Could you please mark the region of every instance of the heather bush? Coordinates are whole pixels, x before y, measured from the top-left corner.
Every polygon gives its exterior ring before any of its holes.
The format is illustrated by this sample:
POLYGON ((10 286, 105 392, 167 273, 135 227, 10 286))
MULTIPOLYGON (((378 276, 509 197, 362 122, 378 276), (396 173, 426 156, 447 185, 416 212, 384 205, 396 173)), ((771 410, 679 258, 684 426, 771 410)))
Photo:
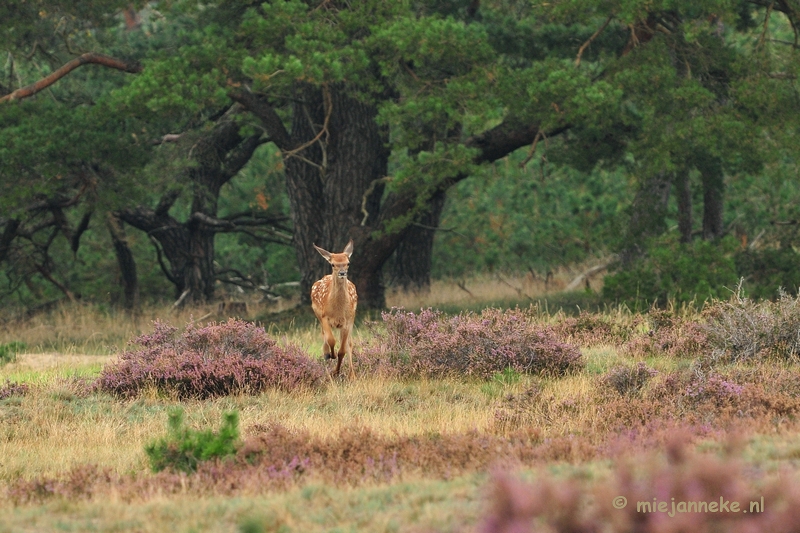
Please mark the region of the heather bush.
POLYGON ((535 324, 530 315, 518 309, 512 310, 485 309, 478 315, 468 311, 448 318, 439 311, 428 309, 415 313, 396 308, 382 314, 382 324, 370 324, 375 337, 363 348, 360 363, 371 370, 388 374, 425 376, 468 375, 488 379, 507 369, 520 373, 541 373, 560 375, 582 366, 583 362, 578 347, 562 342, 546 327, 535 324))
POLYGON ((634 317, 632 324, 624 324, 620 321, 598 313, 592 313, 582 310, 577 317, 562 316, 553 327, 553 332, 560 338, 568 342, 574 342, 582 345, 609 344, 618 344, 627 340, 638 324, 634 317))
POLYGON ((731 404, 741 397, 745 388, 744 386, 719 374, 713 373, 709 375, 697 375, 688 385, 685 392, 687 398, 695 402, 702 403, 710 402, 719 407, 731 404))
POLYGON ((729 301, 717 302, 706 311, 707 323, 706 329, 710 344, 714 348, 711 359, 716 360, 724 359, 730 361, 749 360, 765 357, 776 357, 786 359, 796 359, 800 353, 800 295, 793 297, 782 291, 776 302, 764 301, 756 302, 741 295, 741 291, 737 291, 729 301))
POLYGON ((12 396, 20 396, 24 395, 28 393, 30 388, 27 384, 23 383, 19 383, 10 381, 6 381, 4 385, 0 386, 0 400, 8 398, 12 396))
POLYGON ((652 308, 646 317, 651 326, 647 332, 633 336, 621 346, 623 352, 635 357, 665 356, 676 357, 696 357, 709 349, 709 340, 704 325, 696 321, 681 316, 671 311, 652 308))
POLYGON ((105 367, 96 383, 98 389, 122 396, 134 396, 147 387, 154 387, 180 397, 194 397, 203 398, 243 392, 256 393, 272 387, 290 391, 300 387, 313 387, 321 384, 325 371, 321 363, 310 358, 305 352, 294 346, 282 347, 259 326, 236 319, 230 319, 224 323, 214 323, 201 328, 189 324, 183 332, 161 322, 155 321, 153 332, 137 338, 131 343, 139 347, 123 352, 119 361, 105 367))
POLYGON ((622 395, 629 395, 639 392, 650 379, 657 374, 657 371, 649 367, 644 362, 640 362, 633 366, 616 366, 609 370, 601 379, 602 383, 612 388, 622 395))
POLYGON ((151 468, 155 473, 168 468, 177 471, 191 473, 196 471, 199 463, 216 458, 223 458, 235 455, 239 442, 238 413, 234 412, 226 413, 220 429, 216 432, 209 430, 200 431, 189 428, 184 425, 184 414, 182 409, 177 409, 169 413, 168 428, 168 435, 145 446, 145 451, 149 459, 151 468))
POLYGON ((699 533, 723 531, 747 533, 757 531, 783 532, 796 531, 800 518, 800 491, 795 483, 783 476, 772 480, 764 480, 729 454, 721 458, 690 453, 678 441, 689 435, 677 434, 668 445, 666 462, 659 457, 642 458, 620 465, 612 479, 592 485, 572 479, 540 479, 534 484, 528 484, 507 474, 497 473, 491 483, 488 512, 479 531, 483 533, 525 533, 538 531, 585 532, 695 532, 699 533))

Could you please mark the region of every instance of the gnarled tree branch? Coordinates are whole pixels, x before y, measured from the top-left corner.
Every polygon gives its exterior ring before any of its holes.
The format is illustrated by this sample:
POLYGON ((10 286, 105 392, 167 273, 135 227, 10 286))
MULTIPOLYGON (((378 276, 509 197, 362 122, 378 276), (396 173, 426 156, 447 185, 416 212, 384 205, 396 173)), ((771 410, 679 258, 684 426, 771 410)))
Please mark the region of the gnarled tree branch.
POLYGON ((0 98, 0 103, 10 101, 23 99, 34 95, 44 89, 50 86, 72 71, 81 66, 88 64, 96 64, 130 73, 138 73, 142 71, 142 65, 135 61, 128 61, 93 52, 88 52, 66 63, 61 67, 49 75, 28 86, 20 88, 0 98))

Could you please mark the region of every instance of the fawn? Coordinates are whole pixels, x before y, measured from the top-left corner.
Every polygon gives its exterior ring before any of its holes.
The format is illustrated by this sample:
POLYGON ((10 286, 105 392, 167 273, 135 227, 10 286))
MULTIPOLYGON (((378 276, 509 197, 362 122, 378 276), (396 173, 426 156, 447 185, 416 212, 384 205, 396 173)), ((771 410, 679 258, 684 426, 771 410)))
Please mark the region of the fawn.
POLYGON ((357 303, 357 294, 355 285, 347 279, 349 260, 353 250, 353 242, 351 239, 342 253, 331 253, 315 245, 316 250, 332 265, 333 272, 314 283, 311 292, 312 309, 322 325, 324 339, 323 352, 325 359, 332 359, 335 352, 335 338, 331 328, 336 328, 340 330, 340 342, 337 365, 334 374, 338 376, 344 355, 348 355, 351 377, 355 377, 352 359, 352 340, 351 336, 357 303))

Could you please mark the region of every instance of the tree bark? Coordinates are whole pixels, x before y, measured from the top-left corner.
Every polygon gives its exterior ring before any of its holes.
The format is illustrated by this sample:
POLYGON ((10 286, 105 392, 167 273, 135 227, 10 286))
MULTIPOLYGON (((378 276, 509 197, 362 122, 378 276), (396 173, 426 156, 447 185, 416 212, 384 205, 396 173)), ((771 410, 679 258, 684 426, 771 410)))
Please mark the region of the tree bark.
POLYGON ((169 264, 169 268, 162 264, 163 271, 176 288, 176 299, 188 289, 189 293, 182 303, 197 304, 213 300, 216 281, 214 266, 215 253, 214 242, 216 233, 230 228, 220 228, 221 221, 216 218, 220 190, 249 160, 261 141, 260 134, 243 139, 239 134, 239 124, 233 119, 240 107, 234 106, 220 119, 210 133, 194 144, 191 150, 193 165, 185 169, 191 189, 191 214, 186 222, 179 222, 168 214, 180 193, 177 189, 164 195, 155 209, 142 206, 119 211, 116 215, 125 222, 145 232, 158 243, 159 259, 163 250, 169 264))
POLYGON ((692 228, 693 224, 692 211, 692 199, 691 186, 688 170, 680 170, 676 175, 675 181, 678 209, 678 227, 680 235, 680 242, 689 244, 692 240, 692 228))
POLYGON ((708 240, 714 240, 722 237, 724 232, 723 221, 723 208, 724 176, 720 165, 716 162, 711 162, 698 167, 701 172, 703 188, 703 239, 708 240))
POLYGON ((17 230, 20 226, 20 221, 15 218, 11 218, 6 223, 1 236, 0 234, 0 262, 6 259, 12 242, 17 235, 17 230))
MULTIPOLYGON (((291 149, 284 150, 286 183, 291 205, 296 253, 301 275, 302 300, 309 303, 311 285, 329 272, 330 267, 312 246, 316 244, 333 252, 340 252, 353 236, 353 231, 364 222, 366 228, 377 213, 383 186, 380 180, 387 175, 389 153, 385 147, 386 135, 376 124, 377 111, 374 106, 362 103, 350 97, 341 86, 317 88, 302 86, 299 90, 302 100, 294 104, 291 132, 291 149)), ((385 306, 381 269, 363 268, 364 261, 373 251, 367 246, 355 247, 349 275, 359 291, 359 305, 368 308, 381 308, 385 306)))
POLYGON ((134 257, 128 245, 127 238, 122 222, 113 213, 109 213, 107 219, 107 225, 117 259, 120 272, 121 283, 123 288, 123 306, 125 310, 131 313, 138 313, 139 305, 139 285, 136 265, 134 257))
POLYGON ((433 242, 440 220, 446 197, 445 191, 440 191, 429 202, 430 209, 423 214, 415 224, 410 227, 405 237, 398 246, 395 252, 391 270, 391 276, 392 284, 406 290, 421 292, 430 291, 433 242))
POLYGON ((631 207, 631 215, 626 243, 621 254, 622 263, 629 263, 642 253, 644 241, 649 237, 663 233, 666 229, 665 218, 670 190, 670 180, 666 173, 662 171, 645 179, 635 197, 631 207))
POLYGON ((175 190, 164 195, 155 210, 144 206, 121 210, 114 215, 120 220, 144 232, 155 241, 160 262, 162 250, 168 261, 169 267, 161 263, 164 274, 175 286, 175 298, 179 297, 185 289, 185 272, 189 264, 189 229, 167 213, 179 196, 179 191, 175 190))

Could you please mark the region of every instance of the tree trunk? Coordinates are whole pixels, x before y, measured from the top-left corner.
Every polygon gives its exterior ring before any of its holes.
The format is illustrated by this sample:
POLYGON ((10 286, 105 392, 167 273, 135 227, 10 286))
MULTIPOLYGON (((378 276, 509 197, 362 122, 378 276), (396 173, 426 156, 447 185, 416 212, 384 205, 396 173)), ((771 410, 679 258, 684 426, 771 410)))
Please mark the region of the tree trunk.
MULTIPOLYGON (((312 246, 316 244, 333 252, 340 252, 354 235, 354 229, 366 225, 376 217, 383 188, 381 180, 387 173, 389 153, 385 147, 386 136, 376 123, 377 108, 350 98, 340 86, 319 89, 303 86, 301 90, 302 100, 294 105, 291 136, 294 149, 284 150, 287 188, 291 203, 295 246, 300 271, 304 274, 301 280, 302 300, 309 303, 311 285, 318 279, 330 273, 330 267, 312 246)), ((368 271, 362 267, 364 258, 372 252, 368 249, 355 247, 349 273, 358 290, 360 307, 381 309, 385 304, 380 268, 368 271)))
POLYGON ((429 202, 430 209, 419 218, 418 223, 410 227, 405 237, 400 243, 395 252, 391 270, 391 276, 392 284, 406 290, 425 292, 430 291, 433 242, 440 220, 445 201, 446 195, 443 191, 439 191, 429 202))
POLYGON ((621 255, 623 263, 628 263, 637 257, 642 253, 644 242, 648 237, 661 234, 666 229, 665 218, 670 189, 670 180, 665 172, 660 172, 648 178, 641 184, 632 205, 627 241, 621 255))
POLYGON ((216 282, 214 266, 215 253, 214 246, 215 236, 218 231, 224 231, 234 224, 216 219, 219 195, 222 186, 228 181, 246 164, 261 141, 259 134, 243 139, 239 134, 239 126, 234 117, 242 109, 238 106, 232 106, 223 116, 209 133, 194 144, 190 150, 192 165, 184 170, 191 186, 191 213, 187 221, 180 223, 168 214, 181 192, 174 189, 163 196, 155 210, 143 206, 122 210, 116 214, 121 220, 145 232, 156 241, 160 261, 162 252, 169 263, 169 268, 161 262, 163 271, 176 288, 176 298, 182 297, 185 291, 189 291, 183 302, 196 304, 213 300, 216 282))
POLYGON ((107 225, 119 266, 124 297, 123 302, 123 306, 125 310, 131 313, 138 313, 139 305, 139 288, 136 264, 132 253, 128 245, 127 238, 122 222, 113 214, 109 212, 107 220, 107 225))
POLYGON ((114 215, 120 220, 146 233, 154 242, 162 270, 169 281, 174 284, 176 300, 183 293, 186 287, 186 277, 185 273, 189 264, 189 246, 190 236, 187 227, 170 216, 168 212, 179 196, 179 191, 175 190, 164 195, 155 210, 142 206, 121 210, 114 215), (168 266, 162 261, 162 253, 167 258, 168 266))
MULTIPOLYGON (((310 287, 319 278, 329 273, 329 267, 313 248, 314 243, 334 252, 341 251, 351 237, 355 242, 355 250, 351 261, 350 276, 359 291, 359 309, 385 307, 385 297, 381 274, 383 266, 410 231, 411 225, 393 232, 384 231, 386 222, 413 215, 417 211, 418 191, 392 192, 381 202, 388 165, 388 133, 376 124, 376 107, 349 97, 341 85, 318 87, 299 84, 293 106, 291 131, 287 130, 280 116, 267 98, 245 91, 231 91, 230 96, 259 118, 270 139, 280 148, 284 156, 286 181, 294 227, 294 242, 301 278, 302 299, 307 304, 310 300, 310 287)), ((467 146, 477 149, 475 164, 494 161, 522 146, 528 145, 541 135, 538 125, 507 121, 481 134, 464 140, 467 146)), ((460 174, 443 179, 433 186, 432 195, 444 194, 447 189, 468 175, 460 174)), ((551 137, 567 130, 570 126, 564 125, 547 133, 551 137)))
POLYGON ((693 224, 692 213, 692 200, 691 185, 688 171, 684 170, 680 170, 676 175, 676 191, 678 207, 678 225, 680 236, 680 242, 689 244, 692 240, 692 228, 693 224))
POLYGON ((717 161, 711 161, 698 167, 701 173, 703 188, 703 238, 706 240, 713 240, 722 237, 724 232, 723 223, 723 207, 724 177, 721 167, 717 161))
POLYGON ((0 236, 0 262, 4 261, 6 258, 10 249, 12 242, 17 235, 17 231, 21 223, 17 218, 10 218, 6 223, 3 232, 0 236))

